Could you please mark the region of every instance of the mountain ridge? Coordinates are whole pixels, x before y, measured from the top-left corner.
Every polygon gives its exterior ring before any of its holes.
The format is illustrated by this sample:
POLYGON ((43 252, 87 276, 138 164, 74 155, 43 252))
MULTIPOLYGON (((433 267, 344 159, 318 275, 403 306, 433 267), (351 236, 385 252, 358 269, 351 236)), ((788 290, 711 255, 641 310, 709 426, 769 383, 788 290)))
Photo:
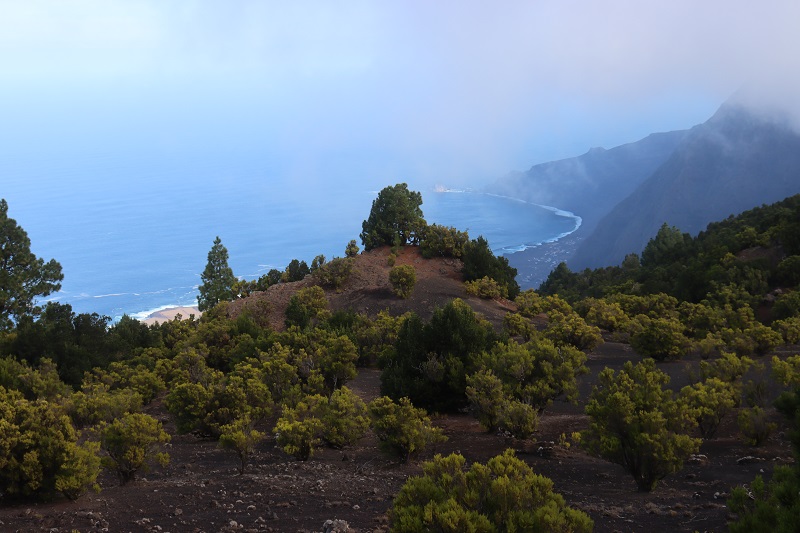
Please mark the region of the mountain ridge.
POLYGON ((582 231, 591 230, 602 217, 627 196, 662 163, 666 160, 686 133, 686 129, 671 132, 653 133, 640 140, 608 149, 596 147, 579 156, 533 165, 528 171, 511 173, 495 182, 486 189, 490 192, 512 196, 537 204, 551 206, 572 212, 582 217, 582 231))
POLYGON ((567 261, 571 268, 579 269, 619 264, 628 253, 639 253, 663 223, 678 227, 681 231, 696 235, 711 222, 725 218, 762 204, 772 203, 800 192, 800 136, 788 125, 760 117, 739 104, 725 102, 708 121, 691 129, 667 160, 629 195, 608 212, 567 261))

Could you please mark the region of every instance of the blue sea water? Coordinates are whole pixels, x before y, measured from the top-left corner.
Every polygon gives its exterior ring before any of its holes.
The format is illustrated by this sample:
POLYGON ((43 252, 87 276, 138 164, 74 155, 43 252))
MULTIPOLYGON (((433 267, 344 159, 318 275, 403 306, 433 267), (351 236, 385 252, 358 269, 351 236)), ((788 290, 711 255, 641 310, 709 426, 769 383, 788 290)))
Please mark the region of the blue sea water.
MULTIPOLYGON (((300 174, 279 173, 264 158, 243 155, 219 157, 206 154, 185 154, 180 157, 131 152, 62 157, 39 155, 15 158, 13 154, 0 154, 0 195, 9 202, 9 214, 28 232, 34 253, 46 260, 54 258, 61 263, 65 278, 60 292, 47 298, 71 304, 75 312, 96 312, 116 320, 124 314, 142 317, 157 309, 196 304, 197 288, 214 236, 220 236, 230 255, 229 263, 237 276, 253 280, 273 268, 283 269, 293 257, 310 262, 316 255, 341 256, 349 239, 357 239, 378 190, 389 183, 358 184, 345 179, 307 180, 300 174)), ((469 191, 436 191, 431 185, 421 189, 426 221, 468 230, 472 237, 485 236, 496 253, 507 254, 570 234, 581 222, 577 216, 512 199, 469 191)))

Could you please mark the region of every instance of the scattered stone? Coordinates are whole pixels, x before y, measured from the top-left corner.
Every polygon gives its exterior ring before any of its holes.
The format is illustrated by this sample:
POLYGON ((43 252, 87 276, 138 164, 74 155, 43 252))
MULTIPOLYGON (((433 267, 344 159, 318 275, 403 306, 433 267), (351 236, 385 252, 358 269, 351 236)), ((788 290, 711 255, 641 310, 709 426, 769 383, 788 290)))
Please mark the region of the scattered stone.
POLYGON ((350 531, 350 527, 348 523, 343 520, 337 519, 329 520, 326 520, 322 527, 322 533, 346 533, 350 531))
POLYGON ((765 459, 763 458, 758 457, 754 456, 745 456, 740 458, 736 461, 738 465, 748 464, 765 461, 765 459))

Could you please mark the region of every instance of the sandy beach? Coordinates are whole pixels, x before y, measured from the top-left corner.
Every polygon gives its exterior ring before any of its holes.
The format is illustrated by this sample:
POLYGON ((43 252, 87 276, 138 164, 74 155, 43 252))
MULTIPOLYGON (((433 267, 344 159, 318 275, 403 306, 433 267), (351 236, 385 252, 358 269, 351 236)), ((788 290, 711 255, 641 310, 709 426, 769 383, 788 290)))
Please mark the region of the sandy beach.
POLYGON ((181 315, 183 319, 188 319, 192 314, 198 319, 202 314, 196 306, 188 306, 186 307, 177 307, 169 308, 154 312, 142 321, 145 325, 152 325, 174 319, 177 315, 181 315))

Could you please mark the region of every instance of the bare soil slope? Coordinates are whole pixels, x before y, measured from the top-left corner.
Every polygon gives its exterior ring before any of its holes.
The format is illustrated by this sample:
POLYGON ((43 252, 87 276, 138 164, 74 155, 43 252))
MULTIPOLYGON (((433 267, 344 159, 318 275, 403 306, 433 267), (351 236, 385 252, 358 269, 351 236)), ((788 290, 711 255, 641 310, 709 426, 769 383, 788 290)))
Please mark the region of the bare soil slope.
MULTIPOLYGON (((417 281, 412 295, 407 299, 401 299, 392 293, 389 281, 389 261, 390 247, 383 247, 366 252, 355 257, 353 272, 339 290, 325 289, 332 310, 350 310, 372 316, 387 308, 393 316, 412 311, 428 320, 436 307, 441 307, 455 298, 461 298, 496 326, 501 326, 504 313, 517 309, 513 302, 505 300, 484 300, 466 294, 461 273, 462 264, 459 260, 446 258, 423 259, 417 247, 408 246, 400 248, 394 265, 410 265, 415 268, 417 281)), ((283 283, 272 286, 266 291, 256 293, 247 298, 230 303, 229 312, 234 316, 244 309, 261 305, 267 306, 270 325, 277 330, 284 329, 284 314, 290 299, 299 289, 317 284, 313 276, 307 276, 304 280, 291 283, 283 283)))

